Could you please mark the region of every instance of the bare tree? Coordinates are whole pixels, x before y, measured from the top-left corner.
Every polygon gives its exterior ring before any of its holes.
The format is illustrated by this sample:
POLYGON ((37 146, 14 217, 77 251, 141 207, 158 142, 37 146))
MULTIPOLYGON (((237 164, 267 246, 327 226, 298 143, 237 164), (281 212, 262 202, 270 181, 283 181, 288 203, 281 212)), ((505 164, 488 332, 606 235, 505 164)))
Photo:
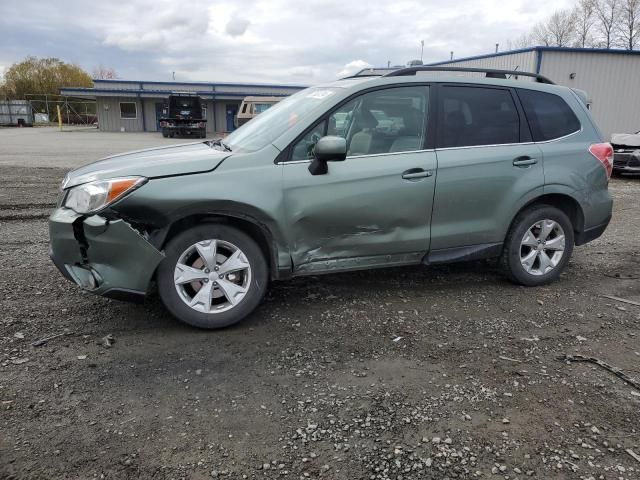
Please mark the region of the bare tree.
POLYGON ((592 31, 595 23, 594 6, 594 0, 579 0, 578 4, 575 6, 573 14, 575 25, 575 45, 582 48, 593 45, 592 31))
POLYGON ((531 47, 535 45, 536 41, 532 32, 524 33, 512 41, 510 39, 507 43, 507 50, 516 49, 521 49, 531 47))
POLYGON ((551 15, 546 22, 540 23, 533 27, 532 35, 535 41, 546 46, 555 46, 560 47, 569 46, 572 42, 575 36, 575 19, 572 11, 568 10, 558 10, 551 15))
POLYGON ((594 0, 594 11, 597 22, 596 25, 603 38, 602 39, 602 46, 609 49, 615 41, 618 27, 619 7, 619 0, 594 0))
POLYGON ((622 0, 621 10, 620 14, 618 34, 618 42, 621 47, 632 51, 640 42, 640 0, 622 0))
POLYGON ((552 41, 548 31, 546 23, 542 22, 538 22, 533 28, 531 32, 531 36, 534 40, 537 45, 550 46, 552 41))
POLYGON ((106 67, 101 64, 93 69, 92 74, 94 79, 101 80, 107 80, 118 79, 119 77, 117 73, 114 68, 110 67, 106 67))

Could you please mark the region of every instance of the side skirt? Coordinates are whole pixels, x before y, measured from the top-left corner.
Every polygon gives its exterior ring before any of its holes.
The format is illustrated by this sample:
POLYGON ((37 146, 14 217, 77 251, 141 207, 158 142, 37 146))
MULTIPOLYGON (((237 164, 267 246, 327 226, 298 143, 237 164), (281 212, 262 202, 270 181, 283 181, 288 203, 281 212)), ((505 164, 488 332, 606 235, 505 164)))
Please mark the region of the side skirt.
POLYGON ((301 265, 293 272, 293 276, 314 275, 319 274, 360 270, 376 268, 402 266, 419 264, 424 256, 424 252, 413 252, 415 253, 384 255, 379 255, 327 260, 319 260, 301 265))
POLYGON ((433 250, 422 259, 422 263, 428 265, 449 263, 471 261, 497 257, 501 255, 503 247, 503 242, 498 243, 480 244, 475 245, 433 250))

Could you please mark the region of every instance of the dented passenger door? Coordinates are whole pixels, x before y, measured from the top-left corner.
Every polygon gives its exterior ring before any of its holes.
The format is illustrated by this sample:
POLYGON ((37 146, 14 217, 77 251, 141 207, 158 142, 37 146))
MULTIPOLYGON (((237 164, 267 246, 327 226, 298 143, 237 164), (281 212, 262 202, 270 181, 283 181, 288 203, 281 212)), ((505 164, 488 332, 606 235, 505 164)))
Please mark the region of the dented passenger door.
POLYGON ((434 151, 428 148, 427 129, 429 104, 428 85, 414 85, 380 89, 363 94, 339 106, 310 128, 290 146, 289 160, 283 163, 283 180, 285 211, 291 255, 296 274, 419 263, 429 248, 429 229, 437 165, 434 151), (329 162, 326 174, 312 175, 308 169, 315 142, 324 135, 341 135, 347 140, 348 155, 345 161, 329 162))

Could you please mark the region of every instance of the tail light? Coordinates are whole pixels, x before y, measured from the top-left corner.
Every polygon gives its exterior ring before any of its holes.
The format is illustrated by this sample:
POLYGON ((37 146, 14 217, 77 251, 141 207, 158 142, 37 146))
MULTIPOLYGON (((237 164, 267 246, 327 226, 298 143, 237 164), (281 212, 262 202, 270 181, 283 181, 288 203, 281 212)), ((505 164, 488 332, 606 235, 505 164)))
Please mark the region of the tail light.
POLYGON ((167 126, 167 122, 163 121, 160 122, 160 127, 165 127, 167 126))
POLYGON ((198 122, 198 126, 199 128, 203 128, 205 127, 205 123, 204 122, 200 122, 199 124, 198 122))
POLYGON ((612 173, 613 165, 613 161, 614 151, 612 145, 609 143, 600 143, 596 144, 592 144, 589 148, 589 152, 597 159, 601 162, 605 169, 607 173, 607 177, 610 178, 612 173))

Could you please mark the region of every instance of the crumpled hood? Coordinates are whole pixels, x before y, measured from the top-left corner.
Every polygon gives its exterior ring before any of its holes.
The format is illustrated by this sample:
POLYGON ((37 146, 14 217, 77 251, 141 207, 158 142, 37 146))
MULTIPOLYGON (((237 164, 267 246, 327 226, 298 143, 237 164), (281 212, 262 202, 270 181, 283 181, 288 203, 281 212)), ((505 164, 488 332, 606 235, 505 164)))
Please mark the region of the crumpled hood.
POLYGON ((640 147, 640 133, 632 134, 619 134, 613 133, 611 139, 611 143, 615 145, 627 146, 632 147, 640 147))
POLYGON ((62 187, 67 188, 91 181, 130 176, 143 176, 149 178, 153 178, 196 173, 210 171, 217 167, 224 159, 228 158, 231 154, 210 147, 206 142, 193 143, 152 148, 110 156, 72 171, 67 174, 62 187))

